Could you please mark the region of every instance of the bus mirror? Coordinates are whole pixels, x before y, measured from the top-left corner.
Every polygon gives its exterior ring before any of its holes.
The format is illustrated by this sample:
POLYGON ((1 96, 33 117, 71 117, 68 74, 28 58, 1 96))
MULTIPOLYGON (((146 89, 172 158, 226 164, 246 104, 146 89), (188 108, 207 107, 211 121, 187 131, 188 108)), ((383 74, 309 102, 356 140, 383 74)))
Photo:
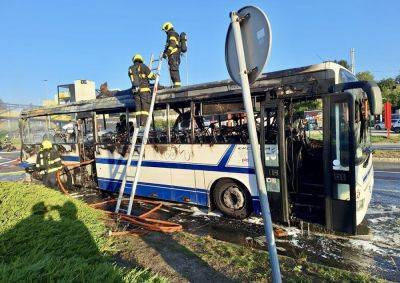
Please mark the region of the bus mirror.
POLYGON ((382 115, 382 96, 381 91, 378 85, 373 81, 357 81, 355 82, 350 82, 338 84, 334 85, 331 89, 331 92, 340 92, 351 89, 356 89, 361 88, 367 95, 371 113, 373 115, 382 115))

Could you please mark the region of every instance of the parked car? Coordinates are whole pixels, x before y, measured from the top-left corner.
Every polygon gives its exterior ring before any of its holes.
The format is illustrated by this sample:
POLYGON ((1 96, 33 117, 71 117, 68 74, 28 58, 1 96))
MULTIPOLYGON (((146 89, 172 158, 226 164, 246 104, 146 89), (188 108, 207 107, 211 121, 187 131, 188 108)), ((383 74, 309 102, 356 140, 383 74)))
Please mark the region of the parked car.
POLYGON ((391 130, 395 132, 396 133, 400 133, 400 119, 396 119, 392 120, 392 125, 391 130))
POLYGON ((376 130, 382 130, 386 129, 385 124, 384 122, 378 122, 380 123, 376 123, 374 127, 376 130))

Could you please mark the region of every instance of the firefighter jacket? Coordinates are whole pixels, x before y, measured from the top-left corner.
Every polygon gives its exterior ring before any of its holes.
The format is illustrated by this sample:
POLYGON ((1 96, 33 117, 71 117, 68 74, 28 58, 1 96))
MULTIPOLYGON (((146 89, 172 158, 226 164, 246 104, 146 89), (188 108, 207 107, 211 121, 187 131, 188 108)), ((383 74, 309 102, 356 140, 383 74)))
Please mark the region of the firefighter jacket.
POLYGON ((129 67, 128 74, 131 80, 133 86, 139 88, 139 92, 150 92, 150 80, 154 80, 156 76, 155 75, 144 63, 139 62, 135 62, 132 66, 129 67))
POLYGON ((164 55, 169 57, 170 56, 178 52, 180 52, 180 37, 178 33, 173 29, 170 29, 167 33, 167 37, 166 44, 164 52, 164 55))
POLYGON ((62 166, 60 155, 55 149, 44 149, 46 150, 41 149, 38 154, 37 157, 36 166, 36 170, 40 173, 38 174, 43 174, 55 172, 63 167, 62 166))

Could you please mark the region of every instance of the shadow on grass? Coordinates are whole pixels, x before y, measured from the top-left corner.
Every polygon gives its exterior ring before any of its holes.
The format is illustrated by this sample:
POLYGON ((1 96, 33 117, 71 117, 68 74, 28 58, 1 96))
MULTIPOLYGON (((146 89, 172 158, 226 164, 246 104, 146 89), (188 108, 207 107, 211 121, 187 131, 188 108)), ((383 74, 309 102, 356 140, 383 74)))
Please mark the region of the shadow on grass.
POLYGON ((0 235, 0 282, 33 281, 97 281, 122 282, 121 272, 113 265, 108 257, 101 254, 95 241, 84 223, 77 218, 77 208, 72 202, 68 201, 61 206, 45 206, 44 202, 39 202, 34 205, 30 216, 22 220, 12 228, 0 235))
POLYGON ((171 235, 169 235, 158 233, 152 233, 143 237, 142 238, 148 246, 155 250, 170 267, 183 278, 190 282, 231 282, 234 281, 215 269, 193 252, 173 239, 171 235))

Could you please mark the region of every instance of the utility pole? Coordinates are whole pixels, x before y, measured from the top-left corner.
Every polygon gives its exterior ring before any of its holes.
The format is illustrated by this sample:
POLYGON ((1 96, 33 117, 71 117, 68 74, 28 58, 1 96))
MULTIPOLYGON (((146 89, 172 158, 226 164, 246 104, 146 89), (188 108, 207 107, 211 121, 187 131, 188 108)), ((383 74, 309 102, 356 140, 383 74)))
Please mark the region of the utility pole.
POLYGON ((355 49, 353 48, 350 49, 350 55, 351 67, 351 71, 355 76, 355 49))
MULTIPOLYGON (((45 95, 45 99, 48 99, 48 80, 46 79, 43 80, 44 84, 45 95)), ((39 103, 42 104, 42 101, 39 103)))

